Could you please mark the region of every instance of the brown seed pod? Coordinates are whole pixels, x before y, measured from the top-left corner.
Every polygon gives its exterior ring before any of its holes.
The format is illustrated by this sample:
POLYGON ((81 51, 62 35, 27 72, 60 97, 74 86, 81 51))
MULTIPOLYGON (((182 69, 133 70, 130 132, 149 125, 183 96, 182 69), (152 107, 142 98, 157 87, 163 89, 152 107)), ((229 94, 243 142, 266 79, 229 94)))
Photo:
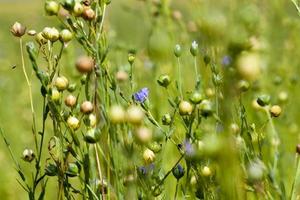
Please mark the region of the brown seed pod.
POLYGON ((94 69, 95 65, 94 61, 91 57, 85 56, 80 56, 77 60, 75 65, 76 65, 77 70, 82 73, 88 73, 92 71, 94 69))
POLYGON ((69 107, 74 107, 75 106, 77 101, 76 97, 72 95, 68 95, 65 100, 65 105, 69 107))
POLYGON ((94 11, 93 9, 89 7, 85 7, 83 11, 82 16, 85 20, 91 21, 95 19, 95 15, 96 16, 94 11))
POLYGON ((26 27, 19 23, 20 22, 15 22, 11 28, 11 30, 10 30, 12 34, 16 37, 22 37, 26 32, 26 27))
POLYGON ((85 114, 89 114, 93 112, 94 108, 93 104, 89 101, 85 101, 81 104, 80 111, 85 114))

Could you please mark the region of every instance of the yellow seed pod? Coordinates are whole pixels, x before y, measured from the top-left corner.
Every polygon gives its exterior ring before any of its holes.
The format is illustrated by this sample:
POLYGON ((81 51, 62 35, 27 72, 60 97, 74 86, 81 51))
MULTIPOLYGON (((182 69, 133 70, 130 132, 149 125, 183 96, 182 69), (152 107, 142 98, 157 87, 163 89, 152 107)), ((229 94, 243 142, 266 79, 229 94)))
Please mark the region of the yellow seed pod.
POLYGON ((117 105, 113 105, 110 109, 108 113, 110 121, 113 123, 120 123, 124 122, 125 118, 125 112, 122 106, 117 105))
POLYGON ((149 149, 146 149, 143 154, 143 158, 146 164, 148 164, 152 163, 155 159, 155 155, 153 151, 149 149))
POLYGON ((212 176, 211 175, 212 173, 210 168, 208 166, 204 166, 201 171, 202 175, 206 177, 212 176))
POLYGON ((281 107, 277 105, 273 105, 270 109, 270 114, 271 112, 272 117, 279 117, 282 111, 281 107))
POLYGON ((258 79, 261 73, 261 59, 258 54, 254 53, 244 53, 238 58, 237 63, 237 70, 241 77, 249 81, 253 81, 258 79))
POLYGON ((132 105, 133 106, 130 106, 127 110, 126 114, 126 118, 127 122, 134 124, 141 124, 144 118, 144 112, 140 107, 132 105))
POLYGON ((181 101, 179 105, 179 111, 180 115, 187 115, 191 114, 193 110, 193 106, 187 101, 181 101))

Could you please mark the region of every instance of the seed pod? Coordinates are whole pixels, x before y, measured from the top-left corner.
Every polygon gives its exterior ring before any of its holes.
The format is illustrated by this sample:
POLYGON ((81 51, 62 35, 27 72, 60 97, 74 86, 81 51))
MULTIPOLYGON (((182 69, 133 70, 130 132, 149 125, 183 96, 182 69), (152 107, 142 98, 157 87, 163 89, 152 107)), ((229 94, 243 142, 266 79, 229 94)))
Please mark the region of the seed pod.
POLYGON ((85 7, 83 11, 82 16, 85 20, 91 21, 95 19, 95 15, 96 16, 94 11, 93 9, 89 7, 85 7))
POLYGON ((235 123, 231 123, 230 126, 230 131, 234 134, 238 134, 240 130, 239 126, 235 123))
POLYGON ((65 29, 61 31, 60 34, 60 41, 66 43, 72 40, 73 36, 73 34, 67 29, 65 29))
POLYGON ((131 106, 127 109, 126 114, 126 119, 128 122, 136 125, 141 124, 144 118, 144 113, 143 111, 140 107, 136 106, 131 106))
POLYGON ((95 127, 97 124, 97 120, 96 115, 93 114, 89 114, 89 116, 87 116, 84 120, 85 125, 89 127, 95 127))
POLYGON ((63 76, 59 76, 61 77, 57 77, 55 80, 55 83, 54 84, 56 88, 60 91, 62 91, 68 88, 68 85, 69 83, 67 78, 63 76))
POLYGON ((285 91, 281 91, 278 95, 278 100, 282 103, 286 102, 288 99, 288 93, 285 91))
POLYGON ((197 55, 199 51, 198 43, 195 41, 193 41, 190 48, 190 52, 193 56, 197 56, 197 55))
POLYGON ((154 152, 155 153, 159 153, 160 152, 162 148, 162 144, 161 144, 157 142, 151 142, 148 146, 148 148, 154 152))
POLYGON ((178 44, 176 44, 174 50, 174 54, 177 58, 181 56, 182 52, 181 46, 178 44))
POLYGON ((135 132, 135 137, 140 144, 146 144, 151 141, 152 137, 152 132, 149 128, 145 127, 140 127, 136 129, 135 132))
POLYGON ((172 170, 172 172, 174 176, 177 180, 181 179, 184 175, 185 171, 183 167, 179 164, 177 164, 172 170))
POLYGON ((70 92, 74 92, 75 91, 77 86, 76 83, 71 83, 73 84, 69 84, 67 90, 70 92))
POLYGON ((143 158, 145 163, 148 164, 152 163, 155 159, 155 155, 153 151, 149 149, 146 149, 143 154, 143 158))
POLYGON ((94 108, 93 104, 89 101, 85 101, 81 104, 80 109, 80 111, 85 114, 89 114, 93 112, 94 108))
POLYGON ((100 137, 101 133, 99 129, 94 128, 90 128, 90 130, 89 128, 84 137, 84 138, 87 143, 89 143, 93 144, 99 141, 100 139, 100 137))
POLYGON ((91 57, 85 56, 80 56, 77 60, 75 65, 76 65, 77 70, 81 73, 89 73, 93 70, 95 65, 94 61, 91 57))
POLYGON ((165 125, 170 125, 171 121, 172 121, 171 116, 171 115, 167 113, 168 114, 163 115, 162 120, 162 124, 165 125))
POLYGON ((160 86, 167 88, 168 86, 171 82, 170 76, 165 74, 161 75, 160 75, 157 81, 160 86))
POLYGON ((121 70, 117 72, 115 77, 118 82, 123 82, 127 81, 129 77, 127 72, 126 72, 122 70, 121 70))
POLYGON ((46 1, 45 4, 45 8, 44 6, 47 15, 51 16, 56 15, 58 14, 59 10, 60 7, 58 3, 54 1, 46 1))
POLYGON ((193 110, 193 106, 187 101, 181 101, 179 105, 179 111, 180 115, 189 115, 191 114, 193 110))
POLYGON ((75 130, 77 130, 79 128, 80 124, 79 120, 75 117, 73 116, 69 116, 67 120, 67 123, 70 129, 75 130))
POLYGON ((211 175, 212 173, 210 168, 208 166, 204 166, 201 171, 202 175, 206 177, 212 176, 211 175))
POLYGON ((65 100, 65 105, 72 108, 73 107, 76 105, 77 101, 76 97, 72 95, 68 95, 65 100))
POLYGON ((42 32, 42 36, 46 39, 52 41, 50 42, 54 42, 58 40, 59 38, 59 31, 55 28, 45 27, 42 32))
POLYGON ((39 45, 42 45, 47 43, 47 39, 44 38, 42 32, 39 32, 36 36, 35 40, 36 40, 39 45))
POLYGON ((68 163, 68 168, 66 172, 66 175, 69 177, 75 177, 79 175, 80 171, 79 165, 76 163, 68 163))
POLYGON ((270 99, 271 99, 269 95, 262 95, 258 97, 257 100, 256 100, 259 105, 263 107, 269 104, 270 103, 270 99))
POLYGON ((22 159, 27 162, 31 162, 35 159, 35 155, 32 149, 25 149, 23 152, 23 154, 22 159))
POLYGON ((45 168, 45 174, 48 176, 56 176, 58 173, 58 169, 56 165, 51 163, 48 163, 46 167, 45 168))
POLYGON ((205 117, 206 117, 210 116, 213 112, 212 104, 211 101, 208 100, 204 100, 200 103, 199 108, 201 112, 201 115, 205 117))
POLYGON ((174 10, 172 13, 172 15, 173 19, 178 21, 182 19, 182 13, 178 10, 174 10))
POLYGON ((19 23, 20 22, 15 22, 11 28, 11 30, 10 30, 12 34, 16 37, 22 37, 26 32, 26 27, 19 23))
POLYGON ((58 102, 60 100, 61 94, 56 88, 52 88, 51 93, 51 100, 55 102, 58 102))
POLYGON ((265 167, 264 164, 260 161, 255 161, 250 163, 247 169, 248 177, 249 181, 254 182, 261 181, 263 179, 265 171, 265 167))
POLYGON ((240 80, 238 83, 238 87, 239 91, 244 92, 248 91, 250 86, 249 82, 244 80, 240 80))
POLYGON ((29 36, 34 36, 38 33, 34 30, 28 30, 27 33, 29 36))
POLYGON ((192 93, 189 99, 190 99, 191 102, 195 104, 199 104, 204 98, 202 94, 200 92, 196 91, 192 93))
POLYGON ((81 16, 84 10, 84 8, 82 4, 78 2, 76 2, 73 8, 73 12, 71 13, 73 13, 75 17, 77 17, 81 16))
POLYGON ((116 105, 115 105, 111 107, 108 114, 109 116, 110 121, 113 123, 121 123, 125 121, 125 112, 122 106, 116 105))
POLYGON ((134 63, 135 59, 135 55, 131 53, 129 53, 128 56, 128 62, 132 65, 134 63))
POLYGON ((261 72, 261 61, 258 55, 254 53, 244 53, 246 54, 242 54, 237 61, 237 68, 238 72, 241 76, 243 78, 249 81, 253 81, 258 79, 261 72))
POLYGON ((270 113, 272 117, 279 117, 282 111, 281 107, 277 105, 273 105, 270 109, 270 113))
POLYGON ((64 0, 64 2, 62 4, 65 9, 69 11, 71 11, 73 8, 75 4, 75 0, 64 0))

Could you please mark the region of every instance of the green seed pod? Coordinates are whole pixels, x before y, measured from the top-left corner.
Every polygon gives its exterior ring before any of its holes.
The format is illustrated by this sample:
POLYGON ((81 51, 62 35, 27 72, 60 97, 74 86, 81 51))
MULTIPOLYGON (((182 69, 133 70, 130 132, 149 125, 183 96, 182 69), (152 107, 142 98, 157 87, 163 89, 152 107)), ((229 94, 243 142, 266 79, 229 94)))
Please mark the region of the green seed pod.
POLYGON ((250 182, 254 182, 261 181, 263 179, 265 172, 265 168, 264 164, 261 161, 257 160, 259 161, 255 161, 251 163, 250 163, 247 169, 248 178, 250 182))
POLYGON ((12 34, 16 37, 22 37, 26 32, 26 27, 19 23, 20 22, 15 22, 11 28, 11 30, 10 30, 12 34))
POLYGON ((78 2, 76 2, 73 8, 73 12, 72 12, 75 17, 77 17, 81 16, 84 10, 84 8, 82 4, 78 2))
POLYGON ((248 91, 250 86, 249 82, 245 80, 241 80, 239 81, 237 86, 238 86, 239 91, 244 92, 248 91))
POLYGON ((170 125, 170 124, 172 120, 171 115, 167 113, 168 114, 163 115, 162 120, 163 125, 170 125))
POLYGON ((135 55, 131 53, 129 53, 128 56, 128 62, 132 65, 134 63, 135 59, 135 55))
POLYGON ((73 84, 69 84, 67 90, 70 92, 74 92, 75 91, 77 87, 76 83, 71 83, 73 84))
POLYGON ((201 173, 204 177, 208 177, 212 175, 211 169, 207 166, 205 166, 201 169, 201 173))
POLYGON ((171 83, 171 79, 170 79, 169 75, 163 74, 164 75, 160 75, 157 81, 159 85, 166 88, 171 83))
POLYGON ((87 116, 85 116, 84 120, 84 124, 88 127, 96 127, 97 123, 97 119, 95 114, 90 114, 87 116))
POLYGON ((23 152, 23 154, 22 159, 27 162, 31 162, 35 159, 35 155, 32 149, 25 149, 23 152))
POLYGON ((61 94, 56 88, 52 88, 51 93, 51 100, 55 102, 58 102, 60 100, 61 94))
POLYGON ((79 175, 80 171, 80 169, 77 163, 69 163, 68 166, 68 170, 67 168, 66 175, 69 177, 75 177, 79 175))
POLYGON ((199 51, 198 43, 195 41, 193 41, 190 48, 190 52, 193 56, 197 56, 197 55, 199 51))
POLYGON ((69 11, 73 11, 72 10, 75 4, 75 0, 64 0, 64 2, 62 4, 65 9, 69 11))
POLYGON ((257 100, 256 100, 259 105, 263 107, 270 104, 270 101, 271 99, 269 95, 262 95, 258 97, 257 100))
POLYGON ((59 31, 55 28, 45 27, 42 32, 42 36, 46 39, 52 41, 50 42, 54 42, 58 40, 59 38, 59 31))
POLYGON ((148 149, 146 149, 143 153, 143 158, 145 163, 148 164, 152 163, 155 159, 155 154, 152 150, 148 149))
POLYGON ((196 91, 194 91, 191 95, 189 99, 190 99, 191 102, 195 104, 199 104, 204 98, 204 97, 200 92, 196 91))
POLYGON ((180 57, 182 53, 182 51, 181 46, 178 44, 176 44, 174 50, 174 54, 176 57, 180 57))
POLYGON ((44 38, 42 32, 41 32, 37 34, 35 39, 39 45, 42 45, 47 43, 47 39, 44 38))
POLYGON ((179 105, 179 111, 180 115, 189 115, 191 114, 193 110, 193 106, 187 101, 181 101, 179 105))
POLYGON ((210 116, 213 112, 212 104, 211 101, 208 100, 204 100, 200 103, 199 108, 201 112, 201 115, 205 117, 206 117, 210 116))
POLYGON ((60 34, 60 41, 66 43, 72 40, 73 36, 72 32, 71 32, 67 29, 65 29, 61 31, 60 34))
POLYGON ((160 152, 162 148, 162 144, 161 144, 157 142, 151 142, 148 146, 148 148, 154 152, 155 153, 159 153, 160 152))
POLYGON ((51 163, 48 163, 46 167, 45 168, 45 174, 48 176, 56 176, 58 173, 58 169, 56 165, 51 163))
POLYGON ((99 141, 100 139, 100 137, 101 133, 99 129, 94 128, 90 128, 86 133, 84 137, 85 141, 88 143, 93 144, 99 141))
POLYGON ((211 62, 211 58, 207 55, 204 55, 203 60, 206 65, 207 65, 211 62))
POLYGON ((179 164, 177 164, 172 170, 172 172, 174 176, 177 180, 181 179, 184 175, 185 171, 183 167, 179 164))
POLYGON ((69 83, 67 78, 63 76, 59 76, 61 77, 57 77, 55 80, 54 84, 56 88, 60 91, 62 91, 68 88, 68 85, 69 83))
POLYGON ((158 197, 160 194, 161 196, 161 194, 163 191, 163 185, 161 185, 157 187, 153 186, 152 189, 152 194, 154 197, 158 197))
POLYGON ((45 7, 46 14, 50 16, 57 15, 59 11, 60 6, 59 5, 57 2, 53 1, 46 1, 45 4, 44 9, 45 7))

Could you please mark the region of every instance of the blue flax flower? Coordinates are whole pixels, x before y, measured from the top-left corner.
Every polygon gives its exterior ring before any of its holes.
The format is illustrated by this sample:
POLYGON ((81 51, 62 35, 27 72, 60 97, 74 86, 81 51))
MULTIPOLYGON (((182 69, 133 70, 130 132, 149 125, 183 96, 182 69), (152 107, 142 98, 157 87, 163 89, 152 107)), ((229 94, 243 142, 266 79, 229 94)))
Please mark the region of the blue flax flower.
POLYGON ((141 103, 143 103, 147 98, 149 94, 149 89, 147 88, 143 88, 137 92, 133 94, 134 98, 135 101, 141 103))

